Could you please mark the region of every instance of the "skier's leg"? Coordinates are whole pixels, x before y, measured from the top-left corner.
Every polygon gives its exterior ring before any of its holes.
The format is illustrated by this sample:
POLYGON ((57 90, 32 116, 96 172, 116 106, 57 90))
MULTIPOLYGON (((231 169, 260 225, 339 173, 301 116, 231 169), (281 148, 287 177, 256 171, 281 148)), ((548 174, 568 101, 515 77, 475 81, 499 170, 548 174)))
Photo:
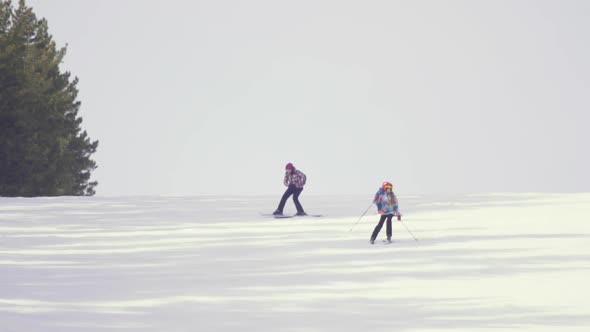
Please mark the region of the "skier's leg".
POLYGON ((294 192, 293 196, 293 200, 295 204, 297 211, 298 214, 303 214, 304 212, 304 210, 298 198, 299 198, 299 196, 303 190, 303 188, 299 189, 295 189, 294 192))
POLYGON ((288 199, 293 193, 293 191, 291 187, 289 187, 285 192, 282 197, 280 201, 279 205, 276 211, 275 212, 275 213, 279 212, 278 213, 282 214, 285 204, 288 199))
POLYGON ((388 215, 387 218, 386 230, 387 236, 388 241, 391 241, 392 233, 392 221, 393 215, 388 215))
POLYGON ((387 216, 385 215, 381 215, 380 219, 373 232, 371 238, 371 243, 372 241, 373 243, 377 236, 380 231, 387 216))

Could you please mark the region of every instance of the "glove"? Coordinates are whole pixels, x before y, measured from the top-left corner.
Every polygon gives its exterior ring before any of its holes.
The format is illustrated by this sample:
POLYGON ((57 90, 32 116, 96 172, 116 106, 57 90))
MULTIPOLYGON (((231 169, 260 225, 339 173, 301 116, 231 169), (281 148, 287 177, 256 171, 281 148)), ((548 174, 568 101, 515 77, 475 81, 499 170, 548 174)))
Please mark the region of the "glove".
POLYGON ((401 215, 399 214, 397 214, 397 220, 400 221, 401 221, 401 215))

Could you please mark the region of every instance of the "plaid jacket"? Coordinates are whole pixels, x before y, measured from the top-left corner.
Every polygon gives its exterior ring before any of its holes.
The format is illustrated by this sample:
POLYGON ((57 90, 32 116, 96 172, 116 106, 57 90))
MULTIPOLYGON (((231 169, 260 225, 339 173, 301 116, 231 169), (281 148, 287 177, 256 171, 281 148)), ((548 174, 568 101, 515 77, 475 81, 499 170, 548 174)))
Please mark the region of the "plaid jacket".
POLYGON ((306 175, 300 171, 295 169, 290 173, 285 173, 284 181, 283 182, 285 186, 294 186, 299 189, 303 188, 306 182, 306 175))

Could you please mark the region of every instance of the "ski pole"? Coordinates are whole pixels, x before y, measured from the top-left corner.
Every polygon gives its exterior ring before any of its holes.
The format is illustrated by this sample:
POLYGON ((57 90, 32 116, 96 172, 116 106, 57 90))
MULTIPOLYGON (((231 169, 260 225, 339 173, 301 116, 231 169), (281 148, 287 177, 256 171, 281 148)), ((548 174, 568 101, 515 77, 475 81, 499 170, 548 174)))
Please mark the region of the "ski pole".
POLYGON ((400 220, 402 219, 399 220, 406 229, 414 239, 415 241, 419 241, 418 240, 407 227, 403 222, 403 221, 400 220))
POLYGON ((365 214, 366 214, 373 204, 373 203, 372 201, 366 210, 359 218, 357 222, 351 227, 349 231, 353 231, 352 230, 360 221, 365 214))

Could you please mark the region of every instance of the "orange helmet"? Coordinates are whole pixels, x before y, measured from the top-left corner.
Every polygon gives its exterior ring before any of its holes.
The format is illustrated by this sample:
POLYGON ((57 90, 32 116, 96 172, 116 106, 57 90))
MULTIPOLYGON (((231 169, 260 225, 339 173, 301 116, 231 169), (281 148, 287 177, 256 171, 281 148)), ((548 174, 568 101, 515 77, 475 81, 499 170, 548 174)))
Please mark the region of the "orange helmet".
POLYGON ((385 181, 384 183, 383 181, 381 188, 384 190, 389 187, 392 191, 393 190, 393 186, 392 185, 390 182, 385 181))

